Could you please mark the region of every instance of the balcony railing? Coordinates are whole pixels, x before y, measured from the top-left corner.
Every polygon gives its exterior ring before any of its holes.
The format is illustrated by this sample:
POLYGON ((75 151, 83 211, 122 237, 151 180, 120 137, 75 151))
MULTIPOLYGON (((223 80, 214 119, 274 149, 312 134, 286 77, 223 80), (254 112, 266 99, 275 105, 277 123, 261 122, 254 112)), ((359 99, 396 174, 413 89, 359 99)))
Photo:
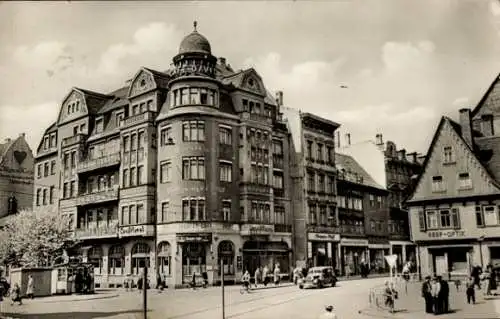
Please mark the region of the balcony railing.
POLYGON ((81 229, 75 229, 75 237, 81 240, 88 239, 107 238, 118 237, 118 221, 112 221, 109 225, 101 227, 81 229))
POLYGON ((250 193, 266 194, 270 194, 271 187, 270 185, 266 185, 251 183, 242 183, 241 185, 243 188, 243 192, 250 193))
POLYGON ((310 232, 319 233, 339 233, 339 228, 338 226, 320 225, 310 225, 309 224, 308 229, 310 232))
POLYGON ((80 194, 76 199, 76 203, 78 206, 82 206, 90 204, 101 203, 111 201, 118 200, 118 188, 111 188, 106 190, 94 193, 86 194, 80 194))
POLYGON ((146 112, 130 116, 130 117, 126 118, 122 121, 120 126, 123 128, 129 127, 135 125, 145 122, 150 122, 154 121, 154 112, 150 111, 146 111, 146 112))
POLYGON ((273 122, 272 121, 272 118, 265 115, 258 114, 252 113, 250 113, 250 119, 254 121, 269 123, 273 122))
POLYGON ((84 172, 90 171, 101 168, 108 167, 120 164, 120 153, 113 153, 99 158, 93 159, 85 159, 79 162, 77 170, 79 173, 84 172))
POLYGON ((76 134, 76 135, 65 138, 62 141, 62 147, 66 147, 72 145, 82 143, 85 141, 86 135, 82 134, 76 134))
POLYGON ((274 228, 275 232, 291 233, 292 231, 292 227, 291 225, 279 224, 275 224, 274 228))
POLYGON ((340 231, 342 234, 355 235, 361 236, 365 234, 365 231, 364 226, 356 226, 342 225, 344 226, 340 226, 340 231))

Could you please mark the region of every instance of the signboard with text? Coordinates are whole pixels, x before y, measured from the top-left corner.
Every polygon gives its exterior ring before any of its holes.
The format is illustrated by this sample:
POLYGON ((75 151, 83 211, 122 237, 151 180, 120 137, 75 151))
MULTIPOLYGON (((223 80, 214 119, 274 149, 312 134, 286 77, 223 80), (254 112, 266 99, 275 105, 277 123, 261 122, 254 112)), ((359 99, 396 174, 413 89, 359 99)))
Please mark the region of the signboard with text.
POLYGON ((308 238, 309 240, 320 241, 340 241, 340 236, 339 234, 321 233, 308 233, 308 238))
POLYGON ((268 235, 273 233, 274 231, 274 225, 258 224, 244 224, 246 225, 242 225, 241 232, 242 235, 268 235))
POLYGON ((119 235, 120 237, 141 236, 153 236, 154 234, 154 226, 152 225, 132 225, 128 226, 121 226, 119 230, 119 235))
POLYGON ((210 233, 193 233, 191 234, 177 234, 177 241, 180 242, 211 242, 212 238, 210 233))
POLYGON ((439 239, 454 238, 458 238, 465 237, 465 235, 466 235, 464 230, 442 230, 438 231, 431 231, 427 232, 427 235, 431 238, 439 239))

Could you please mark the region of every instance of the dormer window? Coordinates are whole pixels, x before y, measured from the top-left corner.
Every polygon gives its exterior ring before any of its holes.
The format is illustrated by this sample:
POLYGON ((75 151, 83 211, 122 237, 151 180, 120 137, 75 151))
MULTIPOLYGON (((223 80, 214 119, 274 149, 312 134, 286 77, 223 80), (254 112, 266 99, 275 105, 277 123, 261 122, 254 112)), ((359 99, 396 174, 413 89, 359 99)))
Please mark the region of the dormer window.
POLYGON ((249 79, 248 83, 250 87, 254 87, 255 83, 253 79, 249 79))
POLYGON ((96 120, 96 133, 100 133, 103 132, 103 128, 104 128, 103 126, 104 122, 103 124, 103 119, 101 118, 97 119, 96 120))
POLYGON ((146 86, 146 82, 145 79, 142 79, 140 83, 141 88, 142 87, 145 87, 146 86))
POLYGON ((443 148, 443 160, 444 164, 448 164, 453 163, 455 162, 455 158, 454 156, 453 149, 451 146, 447 146, 443 148))
POLYGON ((53 133, 50 137, 50 146, 51 148, 56 147, 57 142, 56 139, 56 135, 54 134, 53 133))
POLYGON ((71 114, 71 104, 68 104, 67 109, 68 114, 71 114))
POLYGON ((44 144, 43 148, 46 149, 48 149, 50 147, 49 142, 49 137, 47 136, 48 137, 44 137, 44 144))

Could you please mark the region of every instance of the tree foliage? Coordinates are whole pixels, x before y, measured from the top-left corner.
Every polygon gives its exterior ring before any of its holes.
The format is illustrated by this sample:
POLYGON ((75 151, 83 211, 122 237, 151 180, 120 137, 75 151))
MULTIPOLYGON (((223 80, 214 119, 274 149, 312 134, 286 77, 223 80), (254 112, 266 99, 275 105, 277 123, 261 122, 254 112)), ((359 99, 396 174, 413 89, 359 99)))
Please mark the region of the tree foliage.
POLYGON ((13 216, 7 221, 5 226, 0 232, 0 260, 13 265, 26 267, 47 266, 51 265, 54 258, 62 254, 62 251, 75 244, 71 230, 69 226, 69 220, 67 216, 61 215, 56 211, 47 211, 37 212, 25 210, 13 216))

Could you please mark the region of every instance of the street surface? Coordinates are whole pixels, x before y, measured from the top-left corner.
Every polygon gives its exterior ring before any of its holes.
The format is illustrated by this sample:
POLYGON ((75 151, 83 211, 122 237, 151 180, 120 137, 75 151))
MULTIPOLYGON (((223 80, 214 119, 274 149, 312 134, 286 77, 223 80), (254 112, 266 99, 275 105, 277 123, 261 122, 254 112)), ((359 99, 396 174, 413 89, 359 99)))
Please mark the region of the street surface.
MULTIPOLYGON (((278 288, 261 289, 253 291, 249 294, 240 294, 240 286, 227 286, 225 295, 226 305, 225 318, 250 319, 286 318, 295 319, 310 319, 317 318, 323 311, 325 305, 333 305, 339 318, 359 319, 370 318, 358 312, 368 307, 369 288, 384 283, 384 278, 363 279, 365 280, 342 281, 338 283, 337 287, 312 290, 301 290, 294 286, 289 286, 278 288)), ((142 306, 142 294, 137 291, 131 292, 121 291, 119 296, 108 294, 110 297, 103 299, 68 301, 52 297, 35 300, 26 300, 24 306, 12 306, 7 303, 2 304, 3 315, 15 318, 50 318, 63 319, 111 318, 115 319, 136 318, 143 318, 140 310, 142 306)), ((154 290, 149 290, 148 305, 149 311, 148 318, 195 319, 222 319, 221 298, 221 287, 211 287, 206 289, 188 290, 165 290, 162 294, 154 290)))

